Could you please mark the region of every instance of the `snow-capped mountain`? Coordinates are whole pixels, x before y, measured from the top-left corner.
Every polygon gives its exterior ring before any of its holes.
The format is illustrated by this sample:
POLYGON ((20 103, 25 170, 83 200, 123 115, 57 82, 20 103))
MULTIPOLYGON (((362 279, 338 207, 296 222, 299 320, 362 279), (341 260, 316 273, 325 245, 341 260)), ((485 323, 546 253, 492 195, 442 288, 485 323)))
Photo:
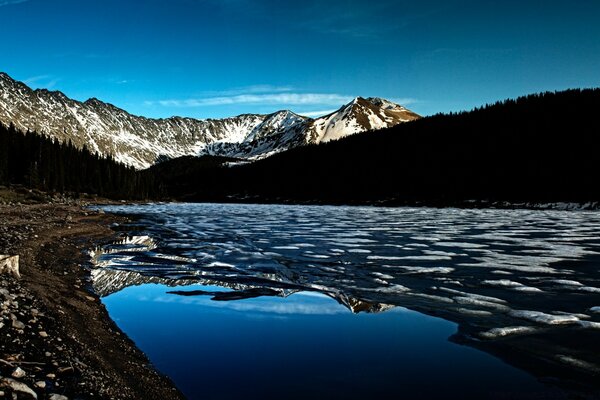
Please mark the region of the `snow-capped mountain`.
POLYGON ((198 119, 178 117, 163 119, 153 119, 132 115, 121 109, 94 98, 81 102, 69 98, 59 91, 33 90, 23 83, 14 80, 4 73, 0 73, 0 122, 13 125, 22 130, 33 130, 64 141, 71 140, 74 145, 89 149, 140 169, 147 168, 161 158, 175 158, 180 156, 209 154, 251 159, 260 158, 304 144, 324 142, 364 131, 392 126, 402 122, 418 119, 418 115, 397 104, 378 98, 357 98, 334 113, 317 119, 308 118, 286 110, 267 115, 247 114, 221 119, 198 119))

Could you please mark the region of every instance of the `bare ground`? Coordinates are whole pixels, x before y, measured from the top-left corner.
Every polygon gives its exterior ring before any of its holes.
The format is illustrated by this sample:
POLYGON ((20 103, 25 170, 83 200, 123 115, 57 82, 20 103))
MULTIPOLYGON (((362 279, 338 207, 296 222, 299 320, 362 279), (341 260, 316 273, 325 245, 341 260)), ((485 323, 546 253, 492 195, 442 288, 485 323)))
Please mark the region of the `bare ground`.
POLYGON ((65 395, 69 399, 180 399, 184 396, 177 390, 169 379, 156 372, 145 356, 114 324, 97 296, 91 292, 85 251, 111 238, 114 234, 108 224, 115 222, 115 217, 83 208, 81 202, 63 201, 62 202, 27 204, 11 202, 0 206, 0 254, 20 255, 21 280, 5 275, 0 275, 0 399, 16 391, 20 400, 34 397, 16 389, 22 382, 41 399, 51 398, 53 394, 65 395))

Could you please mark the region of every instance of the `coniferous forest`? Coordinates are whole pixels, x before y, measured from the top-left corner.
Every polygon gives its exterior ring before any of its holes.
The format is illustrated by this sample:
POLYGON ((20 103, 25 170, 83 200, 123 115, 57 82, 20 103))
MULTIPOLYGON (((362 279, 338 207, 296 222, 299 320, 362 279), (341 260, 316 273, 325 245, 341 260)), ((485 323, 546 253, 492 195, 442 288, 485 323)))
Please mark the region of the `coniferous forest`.
POLYGON ((352 136, 333 142, 296 148, 244 166, 218 168, 218 159, 189 158, 169 161, 151 168, 165 181, 170 195, 180 199, 199 201, 312 202, 320 203, 464 205, 466 201, 501 202, 583 202, 600 200, 600 164, 598 154, 600 147, 600 119, 596 117, 600 106, 600 88, 537 94, 488 105, 468 112, 435 115, 385 129, 352 136))
POLYGON ((67 193, 77 195, 81 193, 93 194, 108 198, 119 199, 142 199, 157 198, 160 194, 160 186, 150 172, 143 171, 139 172, 132 168, 116 162, 111 158, 93 154, 87 148, 79 149, 69 143, 60 143, 56 140, 33 132, 23 133, 11 126, 7 127, 0 123, 0 185, 15 184, 48 192, 67 193))

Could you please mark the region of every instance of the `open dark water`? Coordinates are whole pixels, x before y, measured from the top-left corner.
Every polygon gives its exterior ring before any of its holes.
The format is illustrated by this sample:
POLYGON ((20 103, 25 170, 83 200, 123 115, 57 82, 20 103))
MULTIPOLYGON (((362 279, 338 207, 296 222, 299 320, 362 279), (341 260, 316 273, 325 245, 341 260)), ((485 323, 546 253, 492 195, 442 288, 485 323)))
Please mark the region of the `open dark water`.
POLYGON ((144 350, 159 370, 171 377, 190 399, 233 399, 316 398, 349 399, 386 398, 420 399, 424 398, 473 399, 600 398, 600 213, 547 211, 197 204, 158 204, 103 207, 107 211, 135 216, 131 225, 118 227, 124 238, 93 252, 93 284, 117 324, 144 350))

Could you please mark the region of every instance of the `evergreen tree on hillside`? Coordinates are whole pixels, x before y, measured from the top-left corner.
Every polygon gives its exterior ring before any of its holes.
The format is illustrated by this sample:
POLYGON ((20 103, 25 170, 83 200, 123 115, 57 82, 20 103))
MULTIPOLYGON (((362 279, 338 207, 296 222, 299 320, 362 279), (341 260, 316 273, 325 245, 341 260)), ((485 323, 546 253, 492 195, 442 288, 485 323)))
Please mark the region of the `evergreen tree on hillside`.
POLYGON ((92 154, 87 148, 77 149, 71 142, 63 143, 51 138, 29 131, 24 133, 19 131, 11 124, 8 128, 0 123, 0 184, 20 184, 32 188, 50 192, 88 193, 118 199, 147 199, 156 198, 162 194, 161 187, 150 171, 140 171, 116 162, 110 157, 102 157, 98 153, 92 154))

